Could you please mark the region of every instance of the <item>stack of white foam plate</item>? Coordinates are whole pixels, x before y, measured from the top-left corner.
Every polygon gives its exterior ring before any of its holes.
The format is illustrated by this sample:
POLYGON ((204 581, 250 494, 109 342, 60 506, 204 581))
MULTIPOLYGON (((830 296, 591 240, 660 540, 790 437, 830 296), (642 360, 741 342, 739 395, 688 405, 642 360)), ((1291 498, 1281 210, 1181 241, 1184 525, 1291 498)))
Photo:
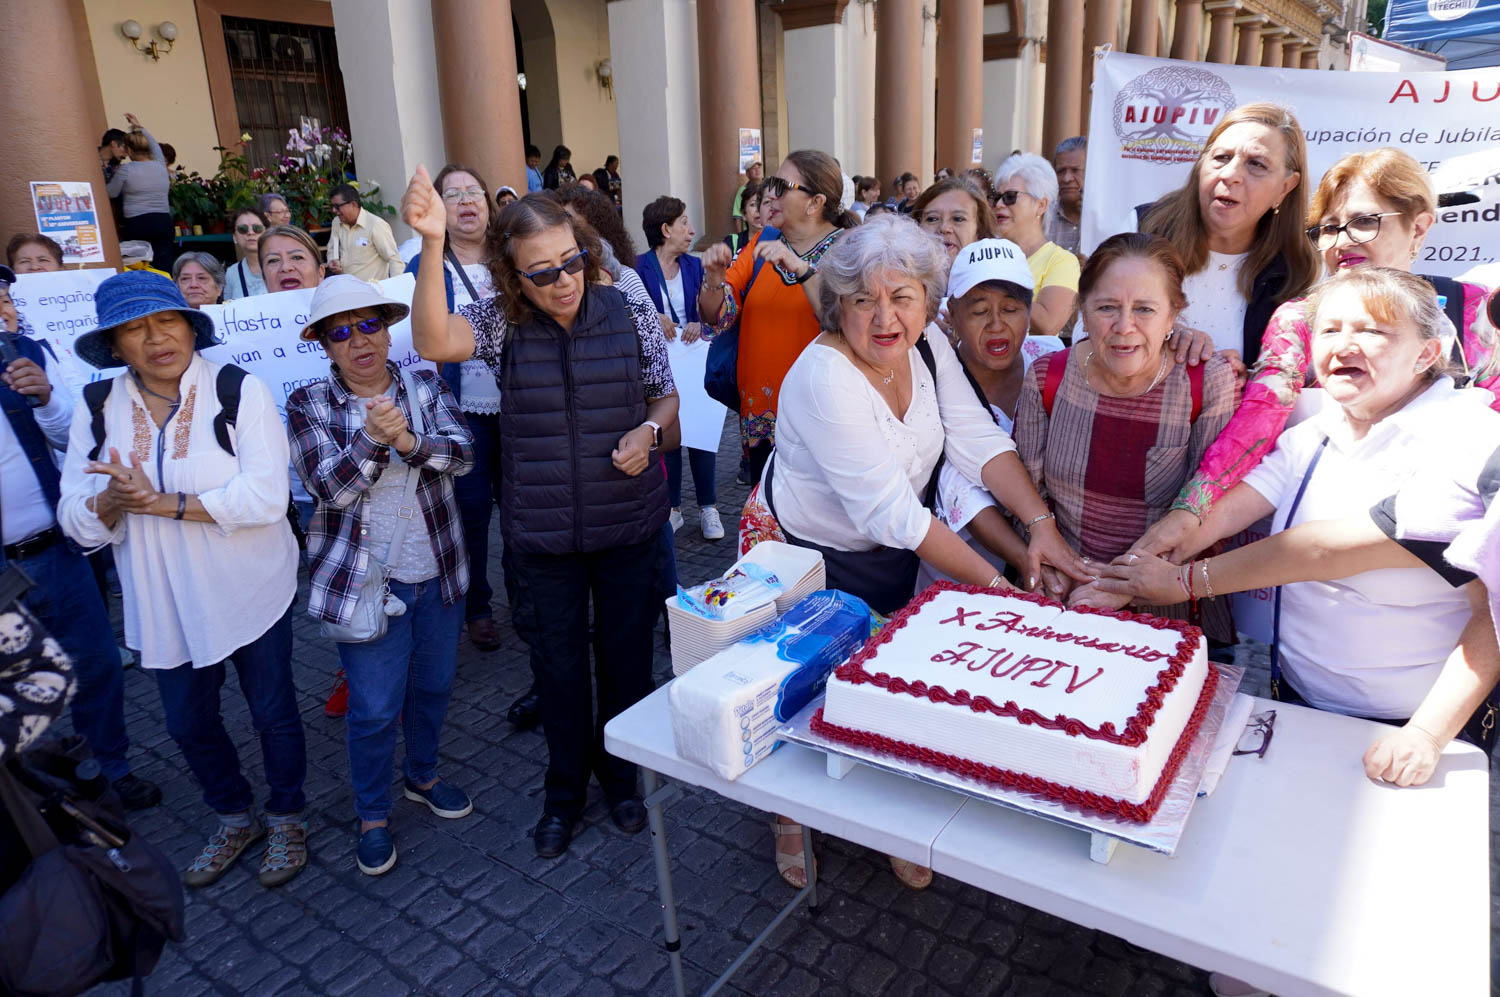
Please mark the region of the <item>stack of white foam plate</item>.
POLYGON ((767 541, 759 544, 735 565, 752 564, 776 575, 783 585, 782 593, 775 600, 756 607, 737 619, 722 621, 708 619, 682 607, 674 595, 665 602, 671 634, 671 647, 674 675, 680 675, 771 622, 808 595, 825 587, 826 574, 821 553, 816 551, 774 541, 767 541))

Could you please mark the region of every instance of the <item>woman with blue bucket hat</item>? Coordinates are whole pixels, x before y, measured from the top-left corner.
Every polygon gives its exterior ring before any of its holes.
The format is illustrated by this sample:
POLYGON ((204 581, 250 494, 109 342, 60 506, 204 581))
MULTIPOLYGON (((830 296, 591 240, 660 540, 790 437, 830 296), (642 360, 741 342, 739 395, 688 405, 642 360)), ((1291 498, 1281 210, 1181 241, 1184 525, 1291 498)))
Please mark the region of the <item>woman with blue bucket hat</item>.
POLYGON ((125 368, 115 377, 88 385, 72 422, 57 517, 65 533, 89 550, 113 544, 123 593, 126 642, 156 677, 168 728, 202 788, 204 800, 218 815, 219 826, 183 877, 188 886, 205 886, 217 880, 249 845, 270 834, 258 877, 263 886, 280 885, 297 875, 307 862, 304 783, 307 756, 290 664, 298 550, 287 517, 290 447, 276 404, 265 384, 238 368, 209 361, 200 352, 216 342, 212 320, 189 306, 171 280, 149 272, 127 272, 105 279, 94 292, 99 328, 78 338, 73 350, 97 369, 125 368), (260 744, 269 792, 263 819, 253 812, 254 795, 222 719, 219 702, 228 660, 233 662, 260 744))

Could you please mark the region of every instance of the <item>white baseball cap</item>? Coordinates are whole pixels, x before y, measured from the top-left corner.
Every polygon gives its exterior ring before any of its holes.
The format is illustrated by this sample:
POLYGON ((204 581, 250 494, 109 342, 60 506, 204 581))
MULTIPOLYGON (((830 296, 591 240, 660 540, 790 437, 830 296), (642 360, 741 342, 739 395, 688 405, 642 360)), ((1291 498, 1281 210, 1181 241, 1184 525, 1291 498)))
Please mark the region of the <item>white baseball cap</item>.
POLYGON ((951 267, 948 285, 949 298, 960 298, 975 286, 988 281, 1005 281, 1032 291, 1034 287, 1034 279, 1025 254, 1015 243, 1004 239, 991 238, 975 241, 960 249, 951 267))

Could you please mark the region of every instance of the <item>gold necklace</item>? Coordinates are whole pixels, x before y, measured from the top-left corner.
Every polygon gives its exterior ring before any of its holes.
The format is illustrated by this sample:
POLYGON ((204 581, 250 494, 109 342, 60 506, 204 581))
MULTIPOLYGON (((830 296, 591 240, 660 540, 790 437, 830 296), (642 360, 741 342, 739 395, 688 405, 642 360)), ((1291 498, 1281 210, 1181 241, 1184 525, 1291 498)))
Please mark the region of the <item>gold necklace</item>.
MULTIPOLYGON (((1167 369, 1167 355, 1164 349, 1158 370, 1148 388, 1136 395, 1126 396, 1113 396, 1111 397, 1132 398, 1140 397, 1150 394, 1162 379, 1167 369)), ((1097 351, 1096 348, 1090 351, 1084 362, 1083 369, 1086 385, 1089 385, 1089 367, 1097 351)), ((1099 394, 1105 394, 1101 390, 1099 394)))

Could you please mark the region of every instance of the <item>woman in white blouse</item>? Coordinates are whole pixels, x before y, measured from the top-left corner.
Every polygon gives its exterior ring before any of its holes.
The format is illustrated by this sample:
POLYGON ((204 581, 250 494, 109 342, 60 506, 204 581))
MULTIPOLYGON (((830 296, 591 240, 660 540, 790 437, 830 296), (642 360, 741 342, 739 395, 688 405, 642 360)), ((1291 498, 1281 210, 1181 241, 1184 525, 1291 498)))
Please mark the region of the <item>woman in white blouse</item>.
POLYGON ((114 379, 91 385, 73 415, 57 519, 68 536, 88 549, 113 545, 123 593, 126 642, 156 677, 168 727, 221 825, 183 876, 188 886, 214 883, 249 845, 270 833, 258 879, 270 887, 297 876, 307 861, 304 783, 307 755, 290 665, 298 551, 287 517, 290 444, 268 387, 251 375, 207 360, 198 352, 215 342, 210 317, 190 308, 170 279, 135 270, 107 278, 94 293, 99 329, 78 338, 74 350, 96 368, 128 368, 114 379), (253 813, 254 796, 219 712, 226 660, 233 662, 259 739, 269 792, 263 821, 253 813), (238 394, 238 411, 232 418, 222 403, 238 394))
MULTIPOLYGON (((925 336, 947 283, 948 259, 941 242, 905 217, 881 216, 847 232, 820 264, 817 291, 823 332, 799 356, 782 384, 777 446, 750 504, 763 503, 787 541, 823 552, 829 586, 860 596, 880 613, 892 613, 910 600, 920 561, 958 580, 978 586, 1009 587, 995 568, 931 513, 926 503, 940 454, 965 476, 979 481, 1031 531, 1025 577, 1035 580, 1044 562, 1078 578, 1086 577, 1080 560, 1060 537, 1052 517, 1021 464, 1011 440, 979 402, 948 342, 940 335, 925 336)), ((806 878, 798 825, 778 822, 778 868, 793 885, 806 878)), ((917 889, 930 884, 932 871, 892 858, 897 877, 917 889)))

